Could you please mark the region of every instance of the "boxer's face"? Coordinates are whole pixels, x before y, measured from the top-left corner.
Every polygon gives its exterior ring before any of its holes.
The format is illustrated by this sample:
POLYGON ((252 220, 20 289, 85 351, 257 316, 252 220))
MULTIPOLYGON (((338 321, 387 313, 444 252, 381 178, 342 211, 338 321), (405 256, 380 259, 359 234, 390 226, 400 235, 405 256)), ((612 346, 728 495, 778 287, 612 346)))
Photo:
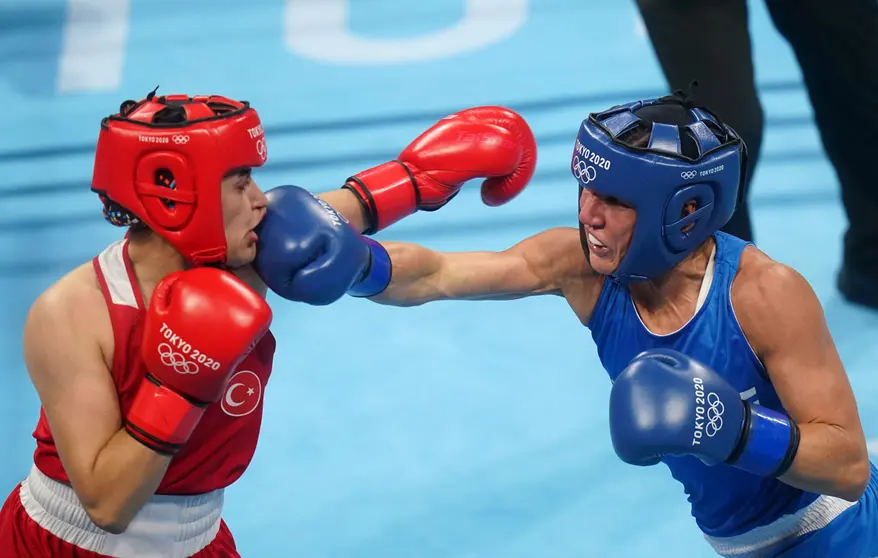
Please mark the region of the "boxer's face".
POLYGON ((580 206, 579 219, 585 230, 589 263, 596 272, 607 275, 615 271, 626 253, 632 237, 637 214, 634 209, 617 199, 598 195, 587 189, 583 189, 580 198, 580 206))
POLYGON ((255 259, 257 238, 254 230, 265 214, 267 200, 265 195, 251 178, 250 169, 240 169, 226 175, 222 182, 222 202, 227 250, 227 265, 232 268, 242 266, 250 263, 255 259))

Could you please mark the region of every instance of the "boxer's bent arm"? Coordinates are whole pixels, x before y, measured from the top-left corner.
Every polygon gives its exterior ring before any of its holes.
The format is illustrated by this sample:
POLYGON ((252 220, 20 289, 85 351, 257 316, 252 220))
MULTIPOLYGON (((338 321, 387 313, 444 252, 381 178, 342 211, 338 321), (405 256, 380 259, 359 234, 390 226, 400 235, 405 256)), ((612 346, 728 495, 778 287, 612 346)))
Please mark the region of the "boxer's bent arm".
POLYGON ((29 312, 24 329, 23 347, 25 362, 46 414, 60 458, 74 490, 92 521, 99 527, 110 532, 122 532, 143 504, 155 493, 171 459, 154 452, 129 436, 123 427, 116 388, 99 344, 100 328, 111 328, 104 300, 96 289, 91 292, 82 286, 65 284, 63 280, 39 298, 29 312))
POLYGON ((565 278, 580 271, 585 260, 580 245, 577 229, 558 228, 548 230, 533 236, 502 252, 476 252, 442 253, 411 243, 382 242, 388 252, 392 265, 391 281, 385 291, 369 299, 382 304, 400 306, 411 306, 439 300, 506 300, 541 294, 562 294, 565 278))
POLYGON ((863 494, 870 477, 870 468, 866 442, 859 417, 855 397, 827 326, 819 300, 805 279, 795 271, 779 264, 772 264, 755 274, 741 291, 740 299, 735 301, 736 313, 749 340, 760 357, 787 413, 798 425, 800 432, 799 446, 792 465, 779 480, 803 490, 832 495, 854 502, 863 494))

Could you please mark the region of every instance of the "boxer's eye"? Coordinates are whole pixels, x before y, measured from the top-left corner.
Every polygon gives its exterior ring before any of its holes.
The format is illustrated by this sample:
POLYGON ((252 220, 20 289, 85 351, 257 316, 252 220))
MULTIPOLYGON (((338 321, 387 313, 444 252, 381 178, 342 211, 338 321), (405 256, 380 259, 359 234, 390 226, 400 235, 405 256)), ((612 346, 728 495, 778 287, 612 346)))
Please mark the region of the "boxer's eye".
POLYGON ((234 187, 238 190, 244 190, 249 186, 252 180, 250 168, 243 168, 239 169, 236 169, 226 174, 226 178, 234 178, 234 187))
POLYGON ((601 196, 602 201, 608 205, 622 207, 631 207, 621 200, 613 196, 601 196))
POLYGON ((241 186, 242 190, 250 186, 252 182, 251 170, 247 169, 241 176, 239 183, 241 186))
POLYGON ((249 180, 251 175, 252 169, 248 167, 243 167, 241 168, 234 169, 225 174, 225 178, 245 178, 249 180))

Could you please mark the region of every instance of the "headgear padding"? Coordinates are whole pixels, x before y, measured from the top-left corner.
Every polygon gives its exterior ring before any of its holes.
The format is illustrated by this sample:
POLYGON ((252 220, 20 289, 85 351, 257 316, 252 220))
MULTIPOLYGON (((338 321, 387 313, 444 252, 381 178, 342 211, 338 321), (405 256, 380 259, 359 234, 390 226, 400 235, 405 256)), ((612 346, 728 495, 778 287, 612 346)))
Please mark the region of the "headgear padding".
POLYGON ((620 282, 657 278, 682 260, 729 221, 738 203, 746 169, 746 147, 741 138, 708 109, 693 107, 687 99, 670 96, 657 99, 637 101, 592 114, 581 125, 573 153, 571 169, 580 186, 580 198, 583 187, 603 196, 616 198, 636 209, 636 222, 628 250, 611 277, 620 282), (626 139, 638 135, 649 137, 643 146, 631 146, 626 139), (691 200, 695 200, 696 210, 684 216, 684 206, 691 200))
POLYGON ((194 265, 225 263, 227 254, 222 207, 221 180, 230 172, 240 168, 260 167, 267 161, 267 151, 263 128, 258 115, 248 104, 219 96, 200 96, 172 95, 155 97, 154 92, 139 102, 127 101, 118 112, 102 120, 93 173, 92 190, 98 193, 105 204, 113 207, 112 214, 128 212, 137 218, 109 219, 117 225, 140 221, 163 237, 194 265))

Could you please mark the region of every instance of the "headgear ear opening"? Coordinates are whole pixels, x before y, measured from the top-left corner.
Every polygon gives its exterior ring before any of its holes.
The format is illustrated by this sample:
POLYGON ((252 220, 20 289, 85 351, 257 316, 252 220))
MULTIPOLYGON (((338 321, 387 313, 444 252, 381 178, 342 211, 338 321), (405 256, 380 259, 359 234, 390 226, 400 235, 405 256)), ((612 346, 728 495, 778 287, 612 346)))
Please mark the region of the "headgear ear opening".
MULTIPOLYGON (((173 174, 170 169, 164 168, 160 168, 155 170, 155 185, 168 188, 172 190, 176 189, 176 185, 173 174)), ((169 199, 164 199, 162 200, 169 209, 174 209, 175 205, 175 202, 169 199)))
MULTIPOLYGON (((104 205, 103 214, 105 218, 110 224, 121 227, 141 225, 144 223, 129 210, 112 200, 104 194, 100 194, 100 199, 104 205)), ((176 190, 176 184, 173 174, 170 169, 164 168, 157 168, 154 173, 154 184, 159 187, 163 187, 172 190, 176 190)), ((173 210, 176 202, 168 198, 159 198, 159 201, 163 203, 168 209, 173 210)))

